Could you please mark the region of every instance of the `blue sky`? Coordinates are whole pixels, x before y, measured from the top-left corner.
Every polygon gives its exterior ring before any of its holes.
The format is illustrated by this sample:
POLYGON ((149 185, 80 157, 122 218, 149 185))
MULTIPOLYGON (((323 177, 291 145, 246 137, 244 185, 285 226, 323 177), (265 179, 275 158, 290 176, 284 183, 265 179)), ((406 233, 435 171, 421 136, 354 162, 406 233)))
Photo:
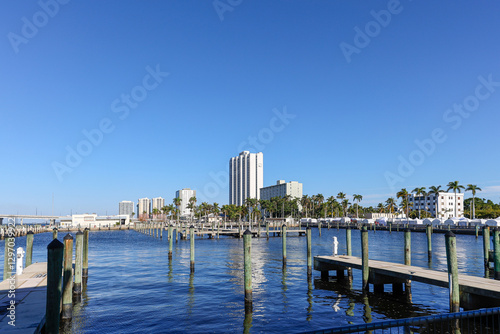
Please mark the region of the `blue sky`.
POLYGON ((50 214, 54 195, 54 214, 76 212, 117 213, 119 201, 161 196, 170 202, 178 188, 196 188, 199 201, 228 203, 227 160, 244 148, 264 152, 264 185, 272 185, 279 179, 302 181, 305 194, 335 195, 340 192, 363 195, 362 205, 377 205, 404 187, 443 185, 455 180, 484 188, 479 195, 500 202, 500 184, 497 128, 500 120, 500 4, 496 2, 440 1, 267 1, 263 0, 177 1, 6 1, 0 16, 0 75, 1 142, 2 146, 0 213, 50 214))

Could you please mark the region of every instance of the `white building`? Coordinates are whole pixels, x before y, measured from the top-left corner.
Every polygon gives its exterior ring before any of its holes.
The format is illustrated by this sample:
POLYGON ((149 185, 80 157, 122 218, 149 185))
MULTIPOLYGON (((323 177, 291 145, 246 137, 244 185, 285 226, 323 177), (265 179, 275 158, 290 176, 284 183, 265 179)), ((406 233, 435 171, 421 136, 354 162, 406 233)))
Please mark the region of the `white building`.
POLYGON ((132 215, 134 212, 134 202, 130 201, 121 201, 119 204, 119 215, 129 215, 129 217, 132 217, 132 215))
POLYGON ((251 153, 248 151, 243 151, 236 157, 232 157, 229 162, 229 178, 230 182, 229 193, 229 204, 244 205, 246 198, 253 198, 260 199, 260 190, 263 186, 263 152, 251 153))
POLYGON ((282 198, 288 195, 292 198, 302 199, 303 194, 303 184, 296 181, 293 181, 286 183, 285 180, 278 180, 276 185, 260 188, 260 199, 269 200, 274 197, 280 197, 282 198))
POLYGON ((130 226, 130 215, 103 216, 99 216, 96 214, 78 214, 74 215, 65 217, 61 217, 60 222, 60 228, 79 228, 81 229, 88 228, 92 229, 97 228, 103 228, 119 226, 130 226))
POLYGON ((140 198, 142 199, 138 199, 137 210, 137 216, 146 215, 144 216, 149 217, 151 210, 150 205, 151 207, 151 200, 147 198, 140 198))
POLYGON ((158 198, 154 198, 151 200, 152 206, 151 210, 152 212, 155 208, 156 209, 160 211, 165 205, 165 199, 161 197, 156 197, 158 198))
POLYGON ((417 211, 420 210, 430 212, 434 217, 447 219, 453 217, 464 217, 464 206, 463 208, 464 193, 439 192, 438 194, 429 194, 417 196, 414 194, 410 194, 409 199, 409 209, 417 211))
POLYGON ((191 216, 191 212, 192 210, 187 207, 189 203, 189 199, 193 197, 196 197, 196 190, 192 190, 189 188, 184 188, 184 189, 176 191, 176 198, 180 198, 181 199, 180 210, 180 215, 183 216, 191 216))

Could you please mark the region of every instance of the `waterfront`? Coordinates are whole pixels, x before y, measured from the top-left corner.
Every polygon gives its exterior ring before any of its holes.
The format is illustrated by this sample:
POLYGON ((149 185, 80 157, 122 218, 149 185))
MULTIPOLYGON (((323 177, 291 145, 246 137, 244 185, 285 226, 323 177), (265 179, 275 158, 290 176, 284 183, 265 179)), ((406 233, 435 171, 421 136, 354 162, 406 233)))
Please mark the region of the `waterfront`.
MULTIPOLYGON (((243 297, 243 243, 241 239, 228 238, 214 239, 196 239, 196 267, 194 275, 189 274, 189 242, 183 241, 174 244, 172 263, 168 262, 168 244, 166 238, 161 240, 132 231, 93 231, 90 235, 89 281, 81 303, 74 305, 74 318, 68 333, 114 333, 131 332, 150 333, 173 332, 243 332, 299 332, 381 319, 389 319, 448 312, 448 289, 413 283, 413 305, 387 295, 382 297, 370 294, 368 300, 360 294, 360 272, 354 270, 353 293, 343 284, 325 284, 319 281, 319 272, 313 272, 313 281, 309 286, 306 274, 306 238, 288 236, 287 241, 288 262, 285 272, 281 268, 281 238, 253 238, 252 246, 254 313, 245 319, 243 297)), ((369 231, 370 259, 403 263, 403 232, 369 231)), ((457 240, 459 271, 471 275, 482 276, 482 240, 469 235, 458 235, 457 240)), ((331 255, 333 235, 340 239, 339 252, 345 253, 345 230, 323 229, 320 238, 317 229, 313 229, 313 255, 331 255)), ((426 237, 424 233, 412 233, 412 265, 428 267, 426 237)), ((433 234, 433 260, 430 267, 437 270, 447 270, 443 234, 433 234)), ((46 246, 52 238, 51 233, 35 235, 33 261, 46 261, 46 246)), ((353 255, 360 256, 360 234, 358 230, 352 230, 353 255)), ((25 245, 25 237, 16 238, 16 247, 25 245)), ((65 234, 61 231, 58 236, 61 241, 65 234)))

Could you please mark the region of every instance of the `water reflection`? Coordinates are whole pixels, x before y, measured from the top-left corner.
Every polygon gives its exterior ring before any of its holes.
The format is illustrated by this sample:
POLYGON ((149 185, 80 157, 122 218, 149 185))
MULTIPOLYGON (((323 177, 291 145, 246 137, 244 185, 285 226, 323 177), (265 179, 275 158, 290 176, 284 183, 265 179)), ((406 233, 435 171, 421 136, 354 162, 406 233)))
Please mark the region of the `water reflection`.
POLYGON ((190 273, 189 281, 188 298, 188 313, 188 318, 192 317, 191 316, 193 307, 195 302, 194 293, 195 290, 194 285, 194 273, 190 273))
POLYGON ((246 334, 250 333, 250 330, 252 326, 253 314, 252 312, 245 312, 245 314, 243 326, 244 330, 243 332, 246 334))
POLYGON ((313 287, 312 280, 310 276, 309 275, 307 280, 308 282, 307 301, 308 302, 307 315, 306 320, 308 321, 312 320, 313 304, 313 293, 312 295, 313 287))
POLYGON ((287 289, 287 272, 286 267, 283 267, 282 270, 282 288, 283 306, 283 312, 287 312, 288 304, 286 293, 287 289))

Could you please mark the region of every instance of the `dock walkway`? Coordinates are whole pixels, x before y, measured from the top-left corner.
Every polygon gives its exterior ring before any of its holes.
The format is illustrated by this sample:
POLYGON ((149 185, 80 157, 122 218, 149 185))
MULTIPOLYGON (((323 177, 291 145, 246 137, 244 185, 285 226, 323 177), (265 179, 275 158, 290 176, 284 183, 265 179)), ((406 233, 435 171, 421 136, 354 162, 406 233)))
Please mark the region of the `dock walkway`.
MULTIPOLYGON (((375 284, 381 284, 402 283, 409 280, 447 288, 449 287, 448 276, 447 272, 395 263, 373 260, 369 260, 369 283, 375 284)), ((500 281, 479 277, 459 274, 459 282, 461 298, 461 306, 465 308, 475 308, 473 304, 481 303, 495 304, 500 307, 500 281)), ((316 256, 314 259, 314 269, 323 272, 331 270, 337 270, 342 272, 339 276, 342 277, 344 269, 353 268, 358 269, 362 269, 362 263, 361 258, 350 256, 316 256)))
POLYGON ((47 270, 47 262, 33 264, 24 269, 23 274, 15 276, 15 292, 12 292, 9 280, 0 281, 0 333, 5 334, 14 333, 18 334, 39 333, 45 322, 46 298, 47 270), (11 305, 11 300, 15 300, 15 327, 9 324, 12 320, 9 316, 10 312, 7 308, 11 305), (13 298, 12 294, 16 295, 13 298))

